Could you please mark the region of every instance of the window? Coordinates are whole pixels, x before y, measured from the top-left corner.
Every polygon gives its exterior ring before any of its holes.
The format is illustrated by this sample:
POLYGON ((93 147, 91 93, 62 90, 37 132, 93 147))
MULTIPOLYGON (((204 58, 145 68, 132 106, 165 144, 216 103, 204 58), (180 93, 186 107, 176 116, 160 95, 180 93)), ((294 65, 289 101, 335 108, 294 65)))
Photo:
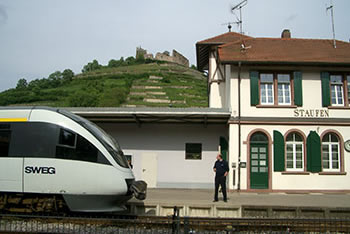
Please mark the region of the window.
POLYGON ((290 75, 288 74, 279 74, 277 75, 278 87, 278 104, 285 105, 289 105, 291 104, 290 89, 290 75))
POLYGON ((57 143, 59 129, 57 125, 47 123, 37 122, 20 122, 16 123, 11 123, 11 142, 9 150, 9 157, 27 157, 50 158, 55 158, 55 147, 57 143))
POLYGON ((334 106, 340 106, 344 105, 344 98, 343 83, 343 79, 341 75, 332 75, 330 76, 331 94, 331 104, 334 106))
POLYGON ((273 73, 260 73, 260 105, 291 105, 291 74, 273 73))
POLYGON ((304 169, 304 153, 303 138, 297 133, 289 133, 286 139, 286 167, 287 171, 303 171, 304 169))
POLYGON ((268 105, 273 105, 274 101, 273 82, 273 74, 261 74, 260 77, 260 90, 261 104, 268 105))
POLYGON ((0 130, 0 157, 7 157, 9 153, 9 149, 11 133, 10 130, 0 130))
POLYGON ((350 76, 349 74, 339 73, 332 74, 328 72, 321 72, 322 95, 322 106, 325 107, 333 106, 334 107, 348 107, 350 103, 350 76))
POLYGON ((201 160, 202 158, 202 144, 200 143, 186 143, 186 152, 185 159, 188 160, 201 160))
POLYGON ((338 137, 335 134, 329 133, 322 138, 322 161, 323 171, 340 171, 340 146, 338 137))
POLYGON ((85 161, 92 162, 98 162, 99 153, 98 149, 87 140, 83 137, 77 134, 71 132, 65 129, 60 129, 59 143, 56 148, 56 158, 85 161))
POLYGON ((76 143, 76 134, 75 134, 68 130, 62 128, 60 129, 59 144, 64 146, 75 147, 76 143))
POLYGON ((350 75, 348 75, 347 78, 347 91, 348 103, 350 106, 350 75))

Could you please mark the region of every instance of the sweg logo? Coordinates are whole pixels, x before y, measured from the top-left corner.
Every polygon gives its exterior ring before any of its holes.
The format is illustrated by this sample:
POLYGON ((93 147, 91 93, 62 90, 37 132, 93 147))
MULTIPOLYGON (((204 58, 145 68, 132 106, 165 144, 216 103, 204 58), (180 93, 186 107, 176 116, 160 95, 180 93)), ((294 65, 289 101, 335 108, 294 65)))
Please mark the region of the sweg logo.
POLYGON ((25 169, 25 173, 30 174, 30 173, 37 174, 55 174, 56 172, 55 168, 53 167, 44 167, 30 166, 26 166, 25 169))

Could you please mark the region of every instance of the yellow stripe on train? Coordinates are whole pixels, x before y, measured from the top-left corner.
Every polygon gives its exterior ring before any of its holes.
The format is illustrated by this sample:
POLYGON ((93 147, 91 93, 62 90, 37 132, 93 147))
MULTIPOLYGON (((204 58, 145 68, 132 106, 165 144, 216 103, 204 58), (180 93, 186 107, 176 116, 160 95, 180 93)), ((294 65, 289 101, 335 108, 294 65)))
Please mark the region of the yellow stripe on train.
POLYGON ((0 118, 0 122, 25 122, 29 120, 26 118, 0 118))

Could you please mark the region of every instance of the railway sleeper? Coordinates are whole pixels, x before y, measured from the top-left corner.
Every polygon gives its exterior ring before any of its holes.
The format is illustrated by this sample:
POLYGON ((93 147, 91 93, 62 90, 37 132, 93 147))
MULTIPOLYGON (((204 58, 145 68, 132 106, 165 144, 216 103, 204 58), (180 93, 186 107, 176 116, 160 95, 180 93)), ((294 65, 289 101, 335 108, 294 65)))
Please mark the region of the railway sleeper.
POLYGON ((7 193, 0 193, 0 212, 19 213, 43 213, 58 214, 67 213, 69 210, 62 196, 58 195, 40 194, 29 194, 7 193))

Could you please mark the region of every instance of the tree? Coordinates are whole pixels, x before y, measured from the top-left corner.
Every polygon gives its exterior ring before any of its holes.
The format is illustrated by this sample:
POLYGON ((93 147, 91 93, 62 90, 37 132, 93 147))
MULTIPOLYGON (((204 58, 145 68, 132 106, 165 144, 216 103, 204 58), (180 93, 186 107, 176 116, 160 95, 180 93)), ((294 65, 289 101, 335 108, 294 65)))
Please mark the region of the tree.
POLYGON ((74 76, 74 72, 70 69, 65 69, 62 73, 62 78, 64 82, 68 82, 72 81, 72 80, 74 76))
POLYGON ((100 65, 96 59, 94 60, 83 67, 82 71, 83 73, 96 70, 100 69, 103 66, 101 65, 100 65))
POLYGON ((59 71, 57 71, 55 72, 51 74, 50 74, 48 78, 50 87, 54 88, 59 86, 61 83, 62 77, 62 73, 59 71))
POLYGON ((125 61, 127 65, 134 65, 135 63, 135 58, 132 56, 131 56, 127 58, 126 59, 125 61))
POLYGON ((16 89, 26 89, 28 85, 27 81, 25 80, 27 79, 21 78, 23 79, 19 79, 17 83, 16 89))

